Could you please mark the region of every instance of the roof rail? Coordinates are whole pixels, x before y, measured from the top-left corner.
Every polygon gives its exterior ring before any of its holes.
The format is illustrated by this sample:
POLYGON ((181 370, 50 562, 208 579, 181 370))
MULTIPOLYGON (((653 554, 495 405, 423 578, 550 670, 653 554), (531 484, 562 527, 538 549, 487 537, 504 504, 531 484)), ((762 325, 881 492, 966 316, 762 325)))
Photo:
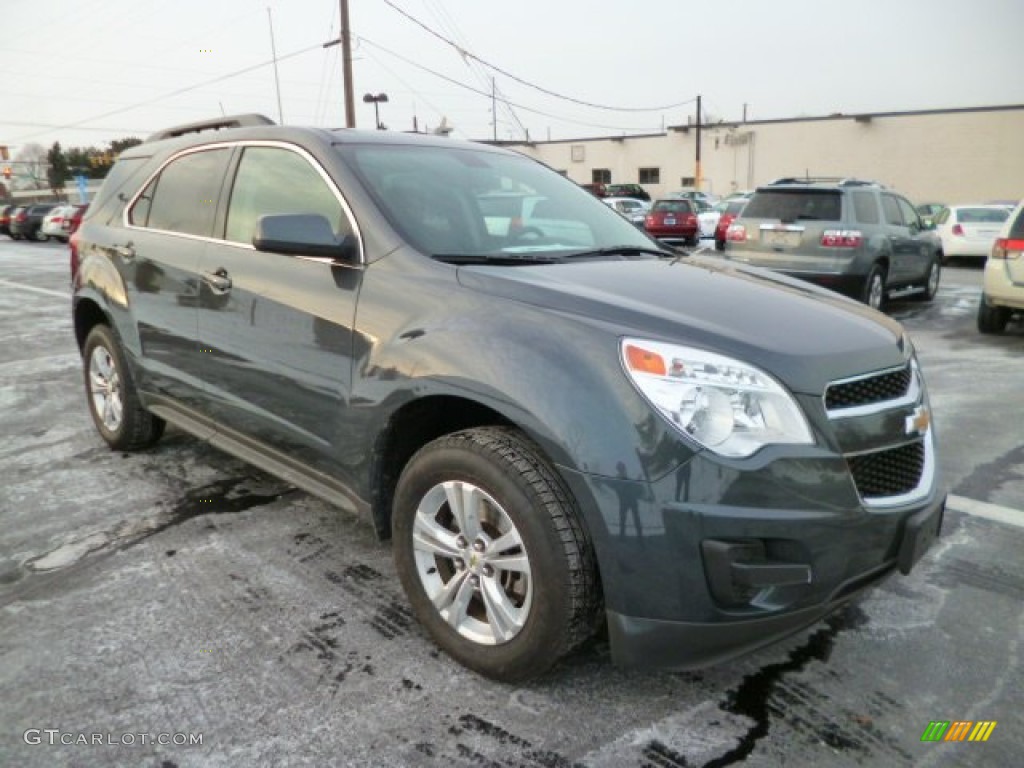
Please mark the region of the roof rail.
POLYGON ((831 183, 841 186, 871 186, 884 188, 884 185, 874 181, 857 179, 853 177, 813 176, 808 176, 801 177, 783 177, 770 181, 768 185, 802 184, 819 183, 831 183))
POLYGON ((182 136, 191 133, 196 133, 242 127, 247 127, 275 125, 274 121, 267 117, 256 113, 248 113, 239 115, 227 116, 175 126, 153 134, 147 138, 146 142, 158 141, 182 136))

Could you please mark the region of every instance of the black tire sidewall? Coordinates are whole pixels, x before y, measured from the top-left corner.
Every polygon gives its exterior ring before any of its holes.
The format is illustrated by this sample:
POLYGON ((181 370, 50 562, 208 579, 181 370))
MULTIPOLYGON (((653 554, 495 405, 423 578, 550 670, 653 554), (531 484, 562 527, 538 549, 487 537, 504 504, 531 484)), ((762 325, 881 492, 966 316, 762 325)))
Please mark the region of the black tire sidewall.
POLYGON ((870 299, 872 291, 872 286, 876 279, 880 280, 881 284, 881 295, 879 305, 873 308, 880 311, 885 306, 885 271, 883 267, 876 263, 871 268, 868 273, 864 283, 862 299, 863 303, 870 306, 870 299))
POLYGON ((398 484, 393 513, 393 544, 397 570, 415 614, 441 647, 462 664, 488 677, 511 682, 534 676, 544 671, 565 652, 569 600, 568 573, 560 538, 536 491, 517 475, 499 465, 500 457, 489 456, 471 447, 467 439, 465 446, 432 444, 425 447, 409 462, 398 484), (467 481, 486 491, 502 506, 520 534, 530 562, 533 593, 530 613, 522 630, 511 640, 499 645, 485 646, 464 638, 442 618, 427 596, 417 574, 412 543, 412 526, 417 506, 427 491, 443 481, 467 481))

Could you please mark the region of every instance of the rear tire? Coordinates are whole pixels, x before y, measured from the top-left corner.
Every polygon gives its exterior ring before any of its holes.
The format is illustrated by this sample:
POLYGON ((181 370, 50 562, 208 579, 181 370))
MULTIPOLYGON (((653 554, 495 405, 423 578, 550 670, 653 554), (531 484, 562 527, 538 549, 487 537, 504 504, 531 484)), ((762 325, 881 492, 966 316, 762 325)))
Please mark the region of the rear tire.
POLYGON ((136 450, 150 446, 162 436, 166 423, 148 411, 142 406, 123 353, 112 331, 108 326, 99 324, 90 331, 83 348, 84 378, 89 409, 97 430, 112 449, 126 451, 136 450))
POLYGON ((977 327, 980 332, 986 334, 999 334, 1003 333, 1009 321, 1011 312, 1009 308, 1005 307, 988 305, 986 295, 983 293, 980 300, 979 309, 977 319, 977 327))
POLYGON ((885 287, 886 271, 884 266, 876 263, 872 267, 865 279, 861 297, 862 302, 874 309, 881 311, 885 303, 885 287))
POLYGON ((598 604, 595 562, 571 494, 535 446, 510 428, 484 427, 440 437, 417 452, 403 470, 396 490, 392 521, 394 555, 398 574, 417 618, 440 647, 461 664, 491 679, 515 683, 540 675, 593 633, 598 604))

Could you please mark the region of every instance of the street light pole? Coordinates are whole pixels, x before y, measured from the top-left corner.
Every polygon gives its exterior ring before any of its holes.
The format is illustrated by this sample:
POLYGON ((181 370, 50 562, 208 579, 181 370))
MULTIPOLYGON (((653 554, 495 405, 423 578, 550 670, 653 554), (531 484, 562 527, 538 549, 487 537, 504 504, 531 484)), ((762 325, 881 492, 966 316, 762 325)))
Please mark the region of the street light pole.
POLYGON ((380 120, 379 113, 379 103, 388 103, 388 96, 384 93, 379 93, 375 95, 367 92, 363 97, 363 103, 373 103, 375 111, 375 116, 376 128, 379 130, 384 130, 384 127, 380 120))

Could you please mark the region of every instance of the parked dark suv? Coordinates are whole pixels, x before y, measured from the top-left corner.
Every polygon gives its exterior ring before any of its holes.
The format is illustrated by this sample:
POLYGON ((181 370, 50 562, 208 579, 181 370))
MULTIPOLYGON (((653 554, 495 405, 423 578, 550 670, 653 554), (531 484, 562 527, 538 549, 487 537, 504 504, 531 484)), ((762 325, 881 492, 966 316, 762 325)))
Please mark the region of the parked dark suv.
POLYGON ((909 200, 875 183, 853 179, 811 178, 783 178, 757 189, 741 214, 727 230, 725 257, 744 263, 776 270, 849 295, 875 308, 881 308, 886 299, 912 295, 929 302, 939 289, 942 262, 941 241, 922 220, 909 200))
POLYGON ((13 239, 24 239, 38 241, 45 241, 50 238, 42 232, 42 225, 44 217, 58 205, 52 202, 45 204, 34 204, 13 210, 9 224, 10 234, 13 239))
POLYGON ((87 402, 100 435, 118 451, 149 447, 170 423, 340 506, 362 512, 393 545, 397 574, 419 619, 440 646, 469 668, 509 682, 539 674, 606 623, 616 662, 697 667, 729 658, 810 625, 894 569, 907 573, 939 532, 944 505, 926 390, 910 340, 896 321, 824 290, 766 272, 667 251, 595 197, 535 160, 499 148, 422 135, 279 127, 256 115, 172 128, 121 154, 74 237, 73 324, 83 358, 87 402), (509 213, 496 199, 523 198, 509 213))

